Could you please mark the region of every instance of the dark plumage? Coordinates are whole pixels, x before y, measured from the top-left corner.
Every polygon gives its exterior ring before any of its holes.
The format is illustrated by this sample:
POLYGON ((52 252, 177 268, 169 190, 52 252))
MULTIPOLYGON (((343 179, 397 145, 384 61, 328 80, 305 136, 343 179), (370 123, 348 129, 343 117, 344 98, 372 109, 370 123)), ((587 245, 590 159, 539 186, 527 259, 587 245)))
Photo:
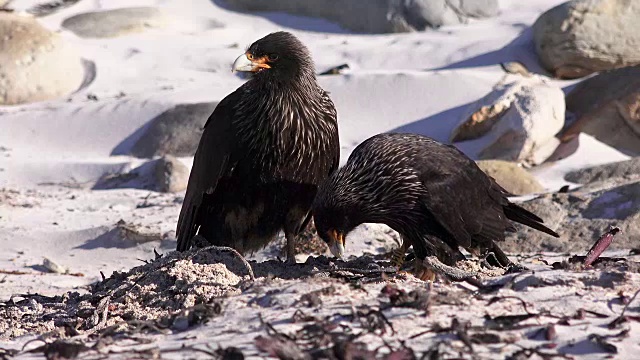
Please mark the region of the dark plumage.
POLYGON ((287 241, 287 257, 292 261, 294 238, 310 220, 310 208, 319 184, 337 169, 339 161, 339 146, 336 110, 327 93, 317 85, 312 59, 306 47, 294 36, 285 32, 276 32, 256 41, 234 64, 234 70, 254 72, 251 79, 221 101, 207 121, 195 157, 177 227, 177 250, 183 251, 191 248, 191 240, 197 233, 214 245, 232 247, 243 253, 259 249, 271 241, 280 230, 284 230, 287 241))
POLYGON ((453 146, 445 145, 427 137, 411 134, 380 134, 368 139, 354 149, 345 166, 334 173, 320 188, 313 206, 315 224, 319 234, 330 246, 334 255, 339 256, 344 248, 344 236, 360 223, 383 223, 398 231, 403 238, 402 257, 405 249, 412 245, 418 258, 435 255, 444 263, 451 265, 463 257, 458 248, 462 247, 474 253, 494 252, 502 265, 509 265, 508 260, 494 242, 505 240, 504 230, 515 230, 509 220, 515 221, 557 237, 556 233, 543 225, 539 217, 508 200, 509 193, 483 172, 474 162, 453 146))

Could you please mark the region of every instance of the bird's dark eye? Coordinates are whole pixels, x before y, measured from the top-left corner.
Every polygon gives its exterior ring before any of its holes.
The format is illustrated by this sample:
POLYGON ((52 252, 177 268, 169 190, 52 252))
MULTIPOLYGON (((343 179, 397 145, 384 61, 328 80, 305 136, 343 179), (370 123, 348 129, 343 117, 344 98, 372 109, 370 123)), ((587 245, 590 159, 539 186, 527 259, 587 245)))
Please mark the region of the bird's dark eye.
POLYGON ((248 60, 253 60, 254 57, 253 54, 249 53, 247 53, 246 56, 248 60))
POLYGON ((270 54, 267 56, 269 61, 275 61, 279 59, 279 56, 276 54, 270 54))

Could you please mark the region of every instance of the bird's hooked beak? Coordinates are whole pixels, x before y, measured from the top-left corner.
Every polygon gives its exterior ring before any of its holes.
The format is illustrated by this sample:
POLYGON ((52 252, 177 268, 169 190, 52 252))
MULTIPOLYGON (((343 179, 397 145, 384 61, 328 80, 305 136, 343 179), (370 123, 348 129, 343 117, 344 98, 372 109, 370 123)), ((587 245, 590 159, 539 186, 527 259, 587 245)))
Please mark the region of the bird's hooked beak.
POLYGON ((345 248, 345 238, 344 233, 340 232, 336 230, 329 230, 328 235, 330 241, 329 245, 331 253, 337 258, 341 258, 343 256, 345 248))
POLYGON ((271 68, 267 63, 266 55, 265 57, 256 58, 248 52, 239 56, 234 62, 232 68, 232 72, 238 71, 241 72, 257 72, 261 70, 271 68))

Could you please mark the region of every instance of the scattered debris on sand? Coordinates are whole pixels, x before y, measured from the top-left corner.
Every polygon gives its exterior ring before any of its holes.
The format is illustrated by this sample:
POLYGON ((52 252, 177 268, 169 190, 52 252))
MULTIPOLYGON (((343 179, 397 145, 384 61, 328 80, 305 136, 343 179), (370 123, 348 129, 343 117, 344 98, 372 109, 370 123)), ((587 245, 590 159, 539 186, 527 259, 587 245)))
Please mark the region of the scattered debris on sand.
POLYGON ((51 297, 34 294, 16 295, 0 306, 0 337, 15 342, 19 347, 0 348, 0 358, 9 358, 23 352, 43 353, 47 358, 66 357, 98 358, 109 353, 123 358, 151 356, 181 356, 232 359, 266 355, 283 359, 335 359, 356 358, 389 359, 444 358, 480 359, 498 356, 514 359, 537 358, 572 358, 582 347, 605 354, 626 354, 633 345, 627 340, 630 332, 640 330, 640 308, 635 301, 640 285, 639 263, 630 256, 613 257, 599 256, 589 265, 584 264, 585 256, 563 257, 563 261, 547 262, 544 255, 522 257, 522 272, 510 273, 488 266, 485 261, 469 259, 460 263, 457 270, 474 275, 457 282, 445 275, 433 283, 420 281, 405 271, 397 272, 384 255, 353 257, 346 262, 321 256, 309 257, 305 263, 289 266, 280 261, 248 262, 234 251, 215 246, 179 253, 155 254, 155 258, 127 272, 118 272, 92 285, 86 294, 71 292, 51 297))

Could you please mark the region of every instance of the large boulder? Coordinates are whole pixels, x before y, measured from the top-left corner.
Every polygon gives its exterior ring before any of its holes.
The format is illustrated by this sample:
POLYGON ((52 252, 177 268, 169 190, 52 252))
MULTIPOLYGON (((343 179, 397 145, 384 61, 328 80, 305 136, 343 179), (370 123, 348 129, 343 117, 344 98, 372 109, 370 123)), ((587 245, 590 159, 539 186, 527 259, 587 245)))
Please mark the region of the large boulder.
POLYGON ((460 124, 453 129, 450 139, 452 143, 482 138, 483 145, 478 155, 479 159, 494 159, 539 164, 552 154, 559 141, 554 137, 563 127, 565 115, 564 95, 562 90, 550 84, 540 77, 533 76, 528 78, 513 76, 515 80, 498 84, 491 93, 469 106, 460 124))
POLYGON ((416 31, 420 31, 445 25, 453 25, 467 22, 471 18, 481 18, 495 16, 499 12, 497 0, 410 0, 406 1, 386 0, 274 0, 265 1, 244 0, 225 0, 233 8, 243 11, 270 11, 283 12, 295 15, 323 18, 334 22, 349 30, 366 33, 386 33, 416 31))
POLYGON ((634 66, 601 73, 578 84, 566 97, 566 103, 567 111, 571 112, 577 120, 562 133, 563 140, 568 140, 581 132, 591 135, 600 141, 612 147, 629 152, 640 154, 640 66, 634 66))
POLYGON ((533 26, 535 44, 537 53, 543 65, 558 78, 579 78, 595 72, 633 65, 640 63, 640 2, 627 0, 573 0, 555 7, 541 15, 533 26))
POLYGON ((84 67, 81 59, 75 49, 63 40, 63 38, 43 27, 32 16, 23 16, 8 12, 0 12, 0 105, 8 105, 47 100, 52 99, 66 95, 78 89, 84 80, 84 67))
POLYGON ((615 249, 626 249, 640 247, 640 181, 630 182, 622 180, 616 182, 609 182, 606 188, 598 187, 582 188, 568 193, 548 194, 520 205, 544 218, 545 224, 560 234, 559 239, 521 225, 517 225, 518 232, 508 234, 506 242, 500 246, 506 251, 515 253, 548 251, 557 252, 586 252, 597 239, 606 231, 610 225, 619 227, 621 231, 610 248, 615 249))
POLYGON ((636 179, 640 178, 640 156, 629 160, 595 166, 570 172, 565 175, 565 180, 576 183, 585 184, 606 181, 612 179, 636 179))
POLYGON ((522 195, 541 192, 545 190, 543 186, 539 183, 533 175, 516 163, 498 160, 482 160, 477 162, 478 166, 488 175, 495 179, 498 184, 514 195, 522 195))
POLYGON ((205 123, 217 105, 217 101, 208 103, 180 104, 164 112, 153 119, 144 128, 139 138, 132 147, 129 154, 141 158, 150 158, 156 156, 170 155, 177 156, 193 156, 197 148, 205 123))
POLYGON ((81 37, 88 38, 108 38, 142 32, 148 29, 155 28, 175 27, 187 30, 195 30, 219 27, 222 25, 215 21, 207 19, 182 19, 155 7, 131 7, 129 8, 124 8, 78 14, 66 19, 62 22, 62 26, 81 37))

